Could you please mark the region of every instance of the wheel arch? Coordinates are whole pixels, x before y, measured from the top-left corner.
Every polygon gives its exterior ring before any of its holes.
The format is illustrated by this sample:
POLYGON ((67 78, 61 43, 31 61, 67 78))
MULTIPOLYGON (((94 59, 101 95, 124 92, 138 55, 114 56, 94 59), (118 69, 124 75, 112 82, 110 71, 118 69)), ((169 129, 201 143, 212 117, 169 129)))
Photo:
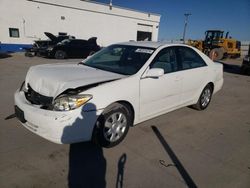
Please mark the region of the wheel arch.
MULTIPOLYGON (((100 126, 100 124, 99 123, 105 119, 103 119, 103 115, 105 112, 109 112, 110 109, 111 111, 111 109, 119 107, 121 105, 125 106, 126 110, 127 108, 132 117, 132 125, 130 126, 133 126, 134 121, 135 113, 133 105, 129 102, 124 100, 117 100, 119 101, 115 101, 110 104, 105 108, 104 109, 101 115, 99 115, 98 119, 97 117, 96 123, 94 127, 92 132, 91 141, 95 142, 93 143, 101 144, 98 141, 97 137, 98 133, 97 129, 98 130, 100 126)), ((103 147, 107 147, 109 146, 105 146, 103 147)), ((113 147, 112 145, 111 147, 113 147)))
POLYGON ((198 102, 200 95, 203 90, 206 86, 210 85, 212 89, 212 94, 214 90, 214 83, 211 81, 209 81, 204 83, 208 83, 203 85, 197 90, 197 91, 195 95, 193 96, 195 96, 193 102, 195 104, 198 102))
POLYGON ((126 107, 129 111, 132 118, 133 125, 134 123, 135 115, 135 111, 133 105, 129 102, 125 100, 120 100, 118 101, 117 101, 109 105, 109 106, 115 103, 118 103, 126 107))
POLYGON ((205 87, 208 85, 210 85, 212 89, 212 94, 214 90, 214 83, 213 82, 209 82, 205 87))
POLYGON ((116 104, 119 104, 124 106, 129 110, 130 116, 131 114, 133 124, 134 124, 135 116, 135 112, 134 107, 129 101, 125 100, 117 100, 119 101, 115 101, 105 107, 103 112, 108 111, 111 109, 116 107, 116 104))

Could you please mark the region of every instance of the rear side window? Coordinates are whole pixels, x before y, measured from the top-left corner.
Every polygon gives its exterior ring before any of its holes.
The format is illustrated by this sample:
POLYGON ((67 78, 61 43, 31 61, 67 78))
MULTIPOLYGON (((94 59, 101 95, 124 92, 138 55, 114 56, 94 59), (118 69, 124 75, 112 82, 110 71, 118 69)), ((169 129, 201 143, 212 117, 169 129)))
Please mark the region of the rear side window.
POLYGON ((205 61, 201 58, 199 54, 192 49, 187 47, 178 47, 178 57, 182 70, 185 70, 195 68, 206 66, 206 65, 205 61))

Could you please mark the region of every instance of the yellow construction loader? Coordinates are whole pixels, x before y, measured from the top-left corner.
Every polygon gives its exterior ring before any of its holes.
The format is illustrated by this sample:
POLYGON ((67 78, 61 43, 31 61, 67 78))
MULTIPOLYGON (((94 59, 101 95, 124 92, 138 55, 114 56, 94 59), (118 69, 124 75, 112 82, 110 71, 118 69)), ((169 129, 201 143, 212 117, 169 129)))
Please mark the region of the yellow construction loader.
POLYGON ((228 37, 229 32, 228 31, 224 37, 224 31, 218 30, 207 30, 205 33, 205 40, 188 40, 187 44, 193 46, 197 48, 206 54, 211 58, 213 58, 213 60, 220 60, 227 57, 234 58, 240 57, 241 53, 241 48, 240 50, 241 45, 240 41, 235 40, 230 37, 228 37))

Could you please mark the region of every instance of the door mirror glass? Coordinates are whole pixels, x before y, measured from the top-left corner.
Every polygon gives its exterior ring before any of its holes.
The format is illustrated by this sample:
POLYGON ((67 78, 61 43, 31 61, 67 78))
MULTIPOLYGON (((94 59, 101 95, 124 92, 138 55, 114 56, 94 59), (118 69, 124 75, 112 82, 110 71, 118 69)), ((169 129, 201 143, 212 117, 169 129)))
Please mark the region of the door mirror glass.
POLYGON ((153 69, 149 69, 146 73, 144 77, 145 78, 158 78, 162 76, 163 74, 164 76, 164 70, 160 68, 151 68, 153 69))

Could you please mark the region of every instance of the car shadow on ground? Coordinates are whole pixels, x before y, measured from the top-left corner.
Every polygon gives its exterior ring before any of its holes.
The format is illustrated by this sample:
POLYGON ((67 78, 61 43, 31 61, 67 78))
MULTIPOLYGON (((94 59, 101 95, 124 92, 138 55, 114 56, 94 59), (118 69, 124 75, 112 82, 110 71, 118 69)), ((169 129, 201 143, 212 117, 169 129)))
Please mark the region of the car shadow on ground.
MULTIPOLYGON (((106 186, 105 176, 106 172, 106 160, 104 157, 103 152, 103 148, 91 142, 84 142, 80 143, 70 144, 69 155, 69 161, 68 184, 68 188, 80 188, 84 187, 89 188, 87 187, 96 188, 105 188, 106 186)), ((73 124, 65 127, 63 133, 62 137, 61 139, 62 143, 68 143, 70 139, 75 138, 76 134, 79 138, 80 137, 79 133, 83 133, 83 135, 85 131, 92 131, 91 126, 84 124, 84 120, 85 122, 89 122, 90 118, 97 118, 96 111, 96 106, 91 103, 86 107, 92 111, 91 116, 85 111, 83 106, 81 113, 81 117, 76 118, 73 124)))
POLYGON ((105 188, 106 186, 105 176, 106 172, 106 160, 103 155, 103 149, 100 147, 90 142, 84 142, 86 143, 82 143, 72 144, 70 145, 69 158, 69 163, 68 184, 69 188, 77 188, 75 187, 84 188, 90 188, 88 187, 95 188, 105 188))
POLYGON ((226 72, 236 74, 241 74, 241 69, 240 65, 232 65, 220 62, 222 63, 224 68, 224 72, 226 72))
POLYGON ((0 59, 2 59, 12 57, 12 55, 7 53, 0 53, 0 59))
POLYGON ((223 65, 223 71, 229 73, 242 75, 246 75, 247 74, 243 74, 241 70, 241 65, 234 65, 230 64, 220 61, 217 62, 220 63, 223 65))
MULTIPOLYGON (((68 184, 68 188, 106 188, 106 181, 105 179, 107 162, 104 156, 103 152, 103 148, 92 142, 83 142, 70 145, 69 154, 69 161, 68 184)), ((96 106, 90 102, 89 104, 85 105, 81 113, 82 117, 78 117, 73 124, 68 126, 64 128, 63 134, 61 139, 62 143, 66 143, 69 138, 80 132, 84 133, 84 131, 91 131, 92 133, 92 128, 88 127, 92 127, 83 123, 83 119, 92 118, 96 121, 97 117, 96 113, 96 106), (86 109, 90 110, 92 115, 89 118, 89 114, 85 113, 86 109)), ((124 152, 119 159, 117 165, 117 169, 116 188, 122 188, 123 186, 124 169, 127 158, 127 156, 124 152)))

